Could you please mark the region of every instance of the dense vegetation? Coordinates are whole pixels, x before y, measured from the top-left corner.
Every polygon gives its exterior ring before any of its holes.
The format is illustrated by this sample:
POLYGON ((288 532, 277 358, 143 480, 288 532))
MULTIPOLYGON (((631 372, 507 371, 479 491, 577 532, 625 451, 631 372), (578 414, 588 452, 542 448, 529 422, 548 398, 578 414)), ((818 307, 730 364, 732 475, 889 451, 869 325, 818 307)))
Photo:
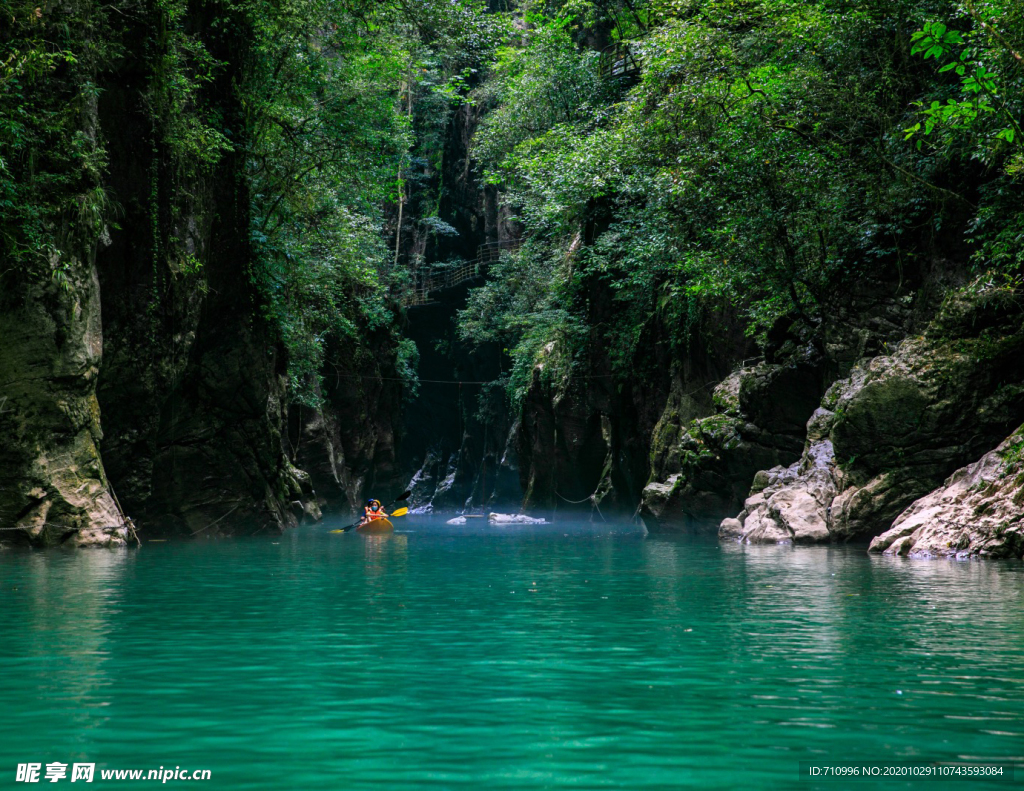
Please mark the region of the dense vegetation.
POLYGON ((461 323, 469 338, 504 337, 516 358, 519 388, 539 349, 554 340, 563 366, 584 361, 594 320, 587 303, 596 282, 615 293, 616 315, 602 316, 601 339, 623 376, 630 372, 645 325, 662 321, 681 342, 711 309, 728 305, 742 312, 748 333, 760 337, 782 318, 817 325, 853 282, 885 268, 894 271, 946 244, 956 252, 966 239, 972 267, 1018 278, 1024 261, 1021 125, 1024 120, 1024 9, 1014 2, 959 3, 899 0, 803 2, 723 0, 679 2, 560 4, 526 16, 531 28, 501 51, 479 96, 494 105, 477 134, 476 151, 487 178, 506 186, 508 199, 518 207, 529 243, 474 295, 461 323), (613 62, 587 46, 586 32, 598 30, 613 62), (626 52, 641 66, 631 80, 626 52))
POLYGON ((607 348, 618 373, 628 376, 646 327, 659 322, 679 344, 723 305, 741 314, 749 335, 760 338, 782 319, 817 325, 852 282, 966 240, 972 268, 1008 278, 1020 277, 1024 162, 1024 9, 1014 0, 647 0, 578 0, 489 4, 472 0, 416 2, 207 2, 119 0, 106 6, 83 0, 54 5, 4 0, 0 11, 0 252, 5 292, 47 278, 71 289, 67 268, 119 222, 118 197, 105 191, 106 153, 94 110, 108 73, 146 65, 155 190, 170 194, 171 217, 153 215, 152 253, 177 261, 176 277, 197 273, 204 265, 173 236, 174 213, 186 211, 193 188, 225 157, 242 157, 249 210, 251 277, 261 296, 254 310, 268 317, 287 348, 293 397, 315 406, 328 341, 358 341, 366 332, 392 332, 397 368, 412 375, 416 349, 400 339, 398 301, 427 249, 406 239, 456 233, 439 211, 446 132, 454 109, 467 103, 479 109, 473 152, 481 182, 496 186, 518 219, 525 244, 492 268, 489 283, 474 292, 458 323, 464 341, 502 343, 514 362, 513 394, 521 394, 528 370, 545 345, 564 366, 583 365, 589 343, 607 348), (595 318, 588 304, 595 285, 614 293, 615 315, 595 318))
POLYGON ((486 15, 478 2, 292 2, 116 2, 102 5, 85 0, 57 5, 5 0, 0 10, 0 255, 6 292, 15 293, 31 282, 53 281, 72 291, 68 273, 118 226, 124 198, 107 190, 108 155, 96 108, 113 80, 128 72, 144 75, 143 102, 150 129, 139 149, 150 152, 149 228, 131 230, 149 234, 155 306, 168 262, 175 279, 190 279, 201 290, 203 261, 180 235, 180 222, 192 215, 210 181, 232 173, 217 167, 228 157, 241 162, 240 192, 248 196, 250 278, 261 296, 254 310, 269 319, 287 349, 292 396, 315 406, 327 341, 359 343, 362 336, 382 329, 393 333, 397 370, 414 380, 415 348, 397 334, 395 295, 409 279, 395 246, 412 162, 414 111, 423 95, 446 107, 457 97, 466 60, 484 60, 500 19, 486 15))

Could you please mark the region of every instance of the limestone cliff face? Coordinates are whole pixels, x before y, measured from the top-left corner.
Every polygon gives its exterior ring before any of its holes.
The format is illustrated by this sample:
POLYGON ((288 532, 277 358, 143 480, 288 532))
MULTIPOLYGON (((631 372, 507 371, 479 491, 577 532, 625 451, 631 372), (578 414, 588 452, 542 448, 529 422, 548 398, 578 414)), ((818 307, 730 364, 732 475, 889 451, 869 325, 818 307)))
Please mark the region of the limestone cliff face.
MULTIPOLYGON (((827 321, 818 326, 783 321, 769 334, 763 351, 744 335, 742 318, 732 311, 720 311, 706 318, 707 332, 695 331, 688 345, 680 350, 668 342, 668 329, 653 322, 639 346, 643 358, 634 362, 634 374, 626 385, 615 377, 599 338, 592 339, 588 375, 552 382, 541 373, 546 362, 542 355, 522 408, 517 441, 521 478, 528 506, 567 507, 572 500, 585 510, 604 501, 631 515, 638 510, 650 530, 706 529, 740 508, 757 470, 798 462, 804 447, 805 425, 831 381, 848 374, 856 358, 902 338, 914 323, 918 300, 899 295, 898 283, 872 283, 844 296, 827 321)), ((612 303, 598 288, 589 299, 588 325, 595 327, 616 321, 612 303)))
MULTIPOLYGON (((112 495, 100 452, 101 416, 96 391, 104 344, 100 294, 96 263, 97 249, 109 243, 108 229, 103 223, 88 223, 66 216, 49 224, 52 235, 45 264, 33 269, 12 262, 3 272, 4 284, 0 296, 0 542, 30 542, 37 545, 124 543, 123 518, 112 495)), ((82 101, 77 121, 80 146, 94 154, 100 150, 96 101, 82 101)), ((62 76, 58 87, 65 91, 84 75, 62 76)), ((84 213, 88 196, 81 196, 78 204, 84 213)), ((98 189, 94 179, 80 187, 98 189)))
POLYGON ((200 218, 218 216, 218 221, 194 219, 185 254, 202 263, 199 273, 180 274, 180 261, 169 255, 154 268, 149 260, 149 245, 121 235, 100 259, 100 280, 107 319, 106 360, 101 372, 99 398, 104 414, 103 454, 125 510, 150 531, 198 535, 251 531, 295 524, 287 505, 303 498, 302 484, 287 464, 282 438, 287 403, 279 348, 268 330, 253 313, 254 298, 246 276, 245 226, 221 218, 236 218, 238 195, 209 195, 209 204, 198 209, 200 218))
MULTIPOLYGON (((848 292, 836 293, 817 324, 802 320, 778 323, 763 340, 760 359, 742 360, 759 352, 736 341, 718 340, 719 364, 732 368, 721 376, 690 377, 677 388, 689 395, 703 387, 712 392, 711 402, 696 406, 680 397, 670 396, 652 444, 650 480, 644 490, 641 513, 650 530, 711 529, 726 515, 745 508, 749 514, 762 513, 758 505, 779 487, 806 473, 809 502, 832 495, 822 488, 824 439, 831 454, 831 424, 822 428, 820 406, 829 386, 850 376, 858 361, 884 353, 916 329, 919 333, 936 309, 956 267, 939 258, 923 263, 906 282, 891 279, 891 272, 858 282, 848 292)), ((777 535, 775 522, 751 521, 749 538, 790 535, 785 528, 777 535)), ((809 518, 802 531, 808 536, 818 534, 824 525, 807 514, 793 517, 797 522, 809 518)), ((784 512, 786 495, 773 501, 784 512)))
POLYGON ((63 287, 52 281, 35 282, 17 296, 6 294, 0 306, 0 432, 4 446, 0 456, 0 527, 25 529, 0 533, 0 540, 26 540, 45 545, 61 544, 78 531, 121 525, 121 516, 111 495, 98 445, 102 436, 96 390, 103 345, 99 289, 94 263, 89 256, 67 261, 68 278, 63 287))
MULTIPOLYGON (((589 515, 596 520, 611 515, 633 517, 650 474, 651 456, 674 429, 663 420, 667 402, 676 397, 682 381, 717 379, 728 370, 697 341, 682 361, 673 358, 666 328, 653 322, 640 337, 633 365, 635 373, 627 382, 613 366, 602 329, 619 320, 614 292, 607 282, 596 279, 587 286, 587 324, 590 329, 584 356, 574 363, 567 362, 565 349, 556 341, 548 344, 536 359, 529 387, 522 402, 515 428, 515 449, 525 508, 589 515)), ((691 410, 702 415, 710 403, 710 389, 700 387, 694 395, 674 403, 677 414, 691 410)), ((593 233, 582 233, 584 241, 593 233)))
POLYGON ((123 531, 102 531, 123 522, 117 499, 144 534, 214 535, 277 529, 320 514, 310 477, 295 466, 286 449, 287 400, 282 345, 264 314, 252 273, 254 257, 249 242, 251 203, 244 178, 246 119, 237 95, 245 58, 234 57, 250 36, 244 22, 213 28, 202 15, 227 13, 222 9, 196 9, 195 24, 208 38, 209 51, 225 67, 202 90, 234 145, 210 172, 183 161, 167 137, 166 122, 149 89, 158 84, 161 13, 143 14, 119 20, 116 56, 97 65, 76 133, 95 151, 94 191, 105 196, 107 223, 82 224, 77 216, 55 224, 53 248, 62 252, 40 276, 25 276, 0 297, 0 527, 25 528, 0 533, 0 539, 78 545, 124 543, 123 531))
MULTIPOLYGON (((751 542, 813 542, 877 536, 892 527, 901 540, 922 525, 903 510, 938 486, 957 468, 979 458, 1024 418, 1024 333, 1018 295, 1012 287, 984 278, 950 295, 924 333, 904 340, 893 353, 861 362, 849 377, 832 386, 809 422, 803 457, 789 468, 776 467, 755 476, 755 486, 738 518, 723 521, 721 535, 751 542)), ((992 467, 994 459, 975 469, 960 473, 916 512, 917 519, 940 501, 947 503, 957 483, 992 467)), ((879 544, 885 549, 896 539, 879 544)))
MULTIPOLYGON (((303 502, 313 501, 308 479, 296 471, 286 456, 283 437, 287 408, 282 347, 262 313, 251 273, 253 254, 249 243, 250 199, 246 186, 244 146, 222 155, 211 174, 201 174, 182 167, 161 132, 163 122, 146 100, 146 86, 153 76, 138 66, 151 63, 144 46, 153 36, 143 18, 135 35, 127 35, 127 55, 107 78, 98 111, 109 158, 107 190, 122 208, 118 230, 97 261, 105 325, 105 359, 100 371, 98 396, 103 415, 104 437, 101 448, 112 482, 125 510, 150 534, 165 533, 203 537, 286 527, 304 514, 303 502)), ((230 50, 244 43, 244 24, 209 39, 210 52, 224 54, 225 70, 208 90, 232 139, 244 140, 245 118, 233 83, 244 78, 239 59, 230 57, 230 50)))
POLYGON ((397 373, 389 363, 395 355, 384 336, 371 340, 366 348, 332 348, 329 353, 328 371, 321 386, 322 406, 316 409, 294 404, 289 410, 287 449, 293 463, 309 474, 317 505, 326 510, 358 511, 361 502, 371 494, 385 501, 399 492, 405 482, 405 471, 398 461, 398 445, 402 438, 403 391, 397 373))
POLYGON ((753 367, 740 369, 726 377, 713 391, 714 414, 695 419, 680 429, 671 449, 674 470, 665 483, 655 482, 644 489, 643 510, 657 527, 685 526, 712 519, 741 500, 755 472, 764 467, 790 463, 799 457, 803 443, 803 424, 820 396, 822 375, 820 357, 808 346, 796 360, 783 364, 762 363, 753 367))

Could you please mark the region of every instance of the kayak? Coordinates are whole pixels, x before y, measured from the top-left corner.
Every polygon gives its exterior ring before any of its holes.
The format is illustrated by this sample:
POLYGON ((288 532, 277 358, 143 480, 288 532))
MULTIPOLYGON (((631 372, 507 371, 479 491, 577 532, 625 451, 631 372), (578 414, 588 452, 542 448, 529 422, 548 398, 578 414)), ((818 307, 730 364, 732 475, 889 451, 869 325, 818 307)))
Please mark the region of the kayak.
POLYGON ((386 518, 380 518, 356 528, 357 532, 368 534, 376 534, 392 532, 394 528, 393 524, 386 518))

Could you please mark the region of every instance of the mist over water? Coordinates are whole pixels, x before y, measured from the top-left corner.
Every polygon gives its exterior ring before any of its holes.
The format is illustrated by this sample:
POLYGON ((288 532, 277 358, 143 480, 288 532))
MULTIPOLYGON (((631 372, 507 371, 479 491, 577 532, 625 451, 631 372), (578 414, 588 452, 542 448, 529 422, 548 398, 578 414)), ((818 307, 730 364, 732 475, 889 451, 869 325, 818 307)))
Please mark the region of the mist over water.
MULTIPOLYGON (((100 767, 211 769, 205 788, 438 788, 814 788, 798 776, 798 761, 994 760, 1024 765, 1024 566, 1016 562, 933 562, 868 556, 861 548, 750 547, 691 536, 647 536, 635 525, 573 523, 496 527, 476 519, 459 528, 421 517, 405 517, 391 536, 330 535, 345 519, 272 536, 203 543, 146 543, 139 551, 0 552, 0 759, 0 776, 12 785, 17 762, 89 761, 100 767)), ((856 787, 919 787, 891 782, 856 787)))

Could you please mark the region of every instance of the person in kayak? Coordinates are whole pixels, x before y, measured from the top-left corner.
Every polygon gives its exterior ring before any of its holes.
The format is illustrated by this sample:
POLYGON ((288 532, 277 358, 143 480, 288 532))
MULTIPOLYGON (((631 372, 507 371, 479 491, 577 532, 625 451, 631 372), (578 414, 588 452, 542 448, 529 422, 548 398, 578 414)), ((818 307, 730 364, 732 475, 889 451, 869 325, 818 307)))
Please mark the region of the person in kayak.
POLYGON ((369 499, 364 509, 363 519, 361 524, 367 524, 378 519, 386 518, 388 515, 384 510, 379 500, 373 499, 369 499))

